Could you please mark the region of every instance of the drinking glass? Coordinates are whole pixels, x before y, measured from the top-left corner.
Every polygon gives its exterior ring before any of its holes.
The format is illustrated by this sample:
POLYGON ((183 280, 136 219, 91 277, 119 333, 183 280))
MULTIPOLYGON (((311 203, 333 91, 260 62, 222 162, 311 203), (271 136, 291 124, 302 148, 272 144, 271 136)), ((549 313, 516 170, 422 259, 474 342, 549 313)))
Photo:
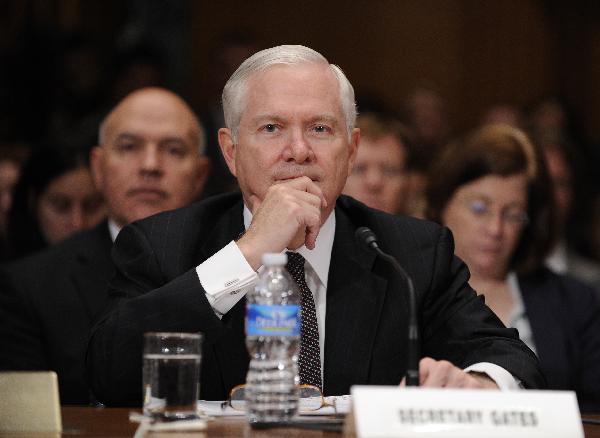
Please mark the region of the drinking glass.
POLYGON ((201 351, 202 333, 149 332, 144 335, 143 366, 143 376, 144 414, 160 421, 168 421, 193 418, 197 416, 197 402, 199 395, 199 380, 201 361, 201 351))

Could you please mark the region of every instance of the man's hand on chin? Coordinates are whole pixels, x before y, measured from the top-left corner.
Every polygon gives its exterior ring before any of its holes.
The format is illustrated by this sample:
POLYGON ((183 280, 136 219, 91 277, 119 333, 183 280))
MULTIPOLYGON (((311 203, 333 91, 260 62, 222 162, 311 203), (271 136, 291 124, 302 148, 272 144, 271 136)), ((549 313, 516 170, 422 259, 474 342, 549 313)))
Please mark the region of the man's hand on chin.
MULTIPOLYGON (((447 361, 438 361, 427 357, 420 360, 419 366, 420 386, 424 387, 445 388, 491 389, 499 389, 498 385, 484 373, 472 372, 466 372, 447 361)), ((405 378, 400 384, 401 388, 405 386, 405 378)))
POLYGON ((328 206, 321 189, 309 178, 305 176, 283 181, 270 187, 262 200, 253 194, 247 199, 248 205, 253 215, 252 222, 246 232, 237 242, 238 247, 252 268, 256 270, 261 264, 262 253, 271 252, 281 252, 284 248, 296 249, 304 244, 308 249, 313 249, 322 223, 322 211, 328 206))

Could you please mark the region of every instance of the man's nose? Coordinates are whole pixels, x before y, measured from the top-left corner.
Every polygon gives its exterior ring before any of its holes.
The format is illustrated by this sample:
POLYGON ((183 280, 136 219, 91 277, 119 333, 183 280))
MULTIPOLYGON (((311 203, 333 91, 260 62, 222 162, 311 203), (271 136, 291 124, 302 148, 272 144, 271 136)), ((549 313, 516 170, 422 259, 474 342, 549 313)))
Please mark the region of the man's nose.
POLYGON ((86 225, 86 217, 84 212, 82 206, 77 203, 75 203, 70 212, 70 225, 73 231, 83 230, 86 225))
POLYGON ((142 173, 147 174, 155 174, 161 171, 161 162, 160 151, 156 145, 151 144, 144 148, 141 158, 141 169, 142 173))
POLYGON ((384 180, 383 174, 379 169, 372 167, 367 169, 365 176, 365 183, 367 187, 371 190, 376 190, 380 189, 383 185, 384 180))
POLYGON ((286 149, 286 161, 294 161, 298 163, 311 162, 314 158, 314 153, 310 144, 305 137, 304 133, 300 129, 292 131, 288 146, 286 149))

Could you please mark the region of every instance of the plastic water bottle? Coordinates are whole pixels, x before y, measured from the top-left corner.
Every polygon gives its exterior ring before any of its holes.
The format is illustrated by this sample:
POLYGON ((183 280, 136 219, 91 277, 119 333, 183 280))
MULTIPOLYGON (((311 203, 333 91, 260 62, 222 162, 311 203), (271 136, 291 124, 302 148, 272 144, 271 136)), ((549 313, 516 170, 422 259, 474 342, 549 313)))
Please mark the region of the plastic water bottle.
POLYGON ((263 255, 262 261, 264 267, 254 291, 247 294, 246 323, 246 344, 251 358, 246 383, 245 394, 247 418, 252 423, 279 421, 285 421, 296 415, 298 410, 298 387, 299 381, 297 361, 300 341, 300 296, 295 283, 285 268, 288 255, 268 253, 263 255))

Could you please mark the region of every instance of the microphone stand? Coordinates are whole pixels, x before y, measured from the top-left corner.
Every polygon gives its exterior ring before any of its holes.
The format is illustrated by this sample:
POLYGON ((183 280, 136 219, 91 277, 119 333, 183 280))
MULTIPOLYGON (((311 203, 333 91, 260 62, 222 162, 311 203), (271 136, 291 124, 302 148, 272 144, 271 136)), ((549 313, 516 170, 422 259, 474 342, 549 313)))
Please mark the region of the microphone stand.
POLYGON ((375 235, 368 227, 361 227, 356 230, 356 236, 369 248, 375 251, 377 255, 392 265, 395 270, 405 279, 408 289, 409 316, 408 327, 408 347, 406 379, 406 386, 419 386, 419 371, 420 349, 416 296, 412 279, 394 257, 382 251, 379 246, 375 235))

